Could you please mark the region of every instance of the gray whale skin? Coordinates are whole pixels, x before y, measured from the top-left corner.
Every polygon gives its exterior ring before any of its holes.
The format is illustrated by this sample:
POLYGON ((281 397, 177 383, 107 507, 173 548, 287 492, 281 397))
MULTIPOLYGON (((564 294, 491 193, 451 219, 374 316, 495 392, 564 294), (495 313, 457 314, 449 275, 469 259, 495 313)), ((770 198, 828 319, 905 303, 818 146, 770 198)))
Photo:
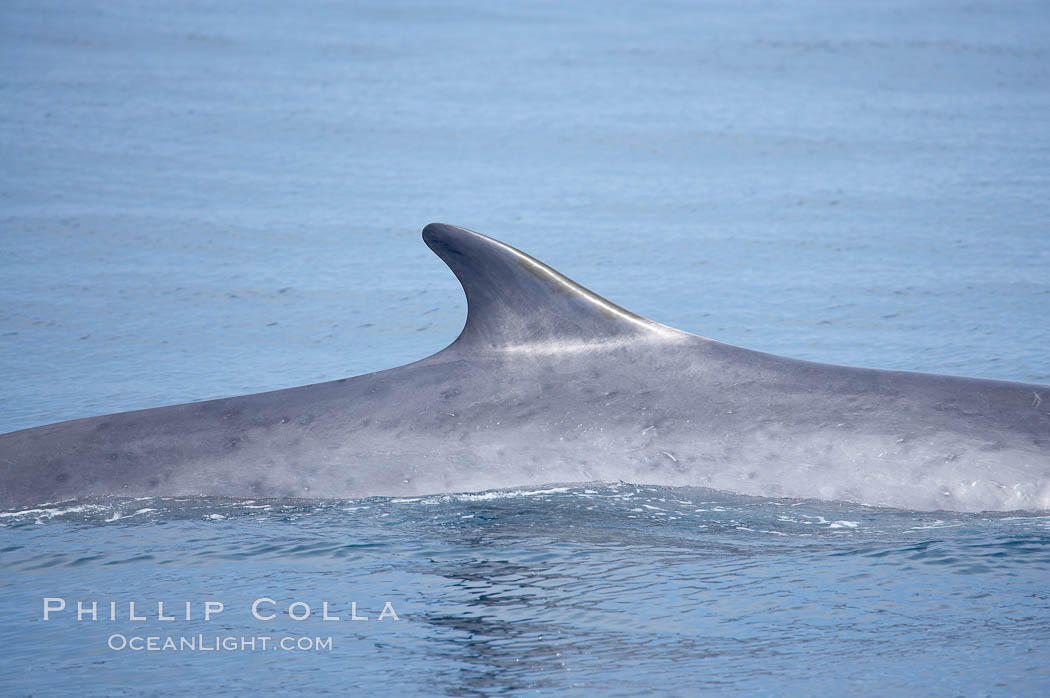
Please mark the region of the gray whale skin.
POLYGON ((413 364, 357 377, 284 390, 67 421, 0 435, 0 507, 7 509, 62 500, 111 495, 129 497, 192 495, 330 498, 413 495, 574 482, 615 481, 671 486, 698 486, 760 496, 831 499, 923 510, 1050 510, 1050 386, 839 366, 790 359, 736 347, 660 325, 616 306, 522 252, 481 234, 440 223, 424 228, 423 240, 456 274, 467 296, 468 314, 462 334, 446 349, 413 364))

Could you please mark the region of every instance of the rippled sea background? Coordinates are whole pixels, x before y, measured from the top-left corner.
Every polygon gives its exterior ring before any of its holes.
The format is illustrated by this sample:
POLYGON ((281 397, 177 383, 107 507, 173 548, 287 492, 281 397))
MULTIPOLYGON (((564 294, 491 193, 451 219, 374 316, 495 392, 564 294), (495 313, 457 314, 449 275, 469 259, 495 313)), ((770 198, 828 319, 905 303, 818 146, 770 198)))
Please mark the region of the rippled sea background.
MULTIPOLYGON (((820 361, 1050 383, 1050 5, 1037 2, 554 3, 394 2, 13 2, 0 13, 0 432, 84 416, 294 386, 397 366, 436 351, 456 337, 466 313, 453 275, 418 240, 422 225, 437 220, 473 228, 521 248, 619 305, 666 324, 749 348, 820 361)), ((747 498, 730 493, 615 483, 556 483, 534 490, 505 490, 364 501, 96 500, 0 514, 0 695, 307 693, 406 695, 566 694, 1043 695, 1050 693, 1050 516, 1034 511, 990 515, 886 510, 845 503, 747 498), (140 651, 108 649, 111 636, 332 637, 330 651, 140 651), (99 601, 100 621, 75 621, 75 601, 99 601), (251 602, 273 598, 274 619, 253 620, 251 602), (65 598, 71 607, 43 621, 43 598, 65 598), (310 605, 311 617, 297 622, 287 613, 295 601, 310 605), (226 606, 211 622, 200 617, 209 600, 226 606), (157 619, 157 601, 180 613, 174 622, 157 619), (387 601, 401 620, 376 620, 387 601), (147 620, 127 620, 131 600, 147 620)))

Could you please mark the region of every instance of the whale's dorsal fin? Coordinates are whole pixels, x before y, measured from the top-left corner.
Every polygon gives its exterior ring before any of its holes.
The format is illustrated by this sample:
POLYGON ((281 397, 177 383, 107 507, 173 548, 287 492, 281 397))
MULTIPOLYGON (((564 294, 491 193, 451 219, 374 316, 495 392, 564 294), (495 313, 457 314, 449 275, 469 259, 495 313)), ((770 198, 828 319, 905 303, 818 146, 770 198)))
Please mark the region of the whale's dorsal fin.
POLYGON ((469 305, 466 324, 455 345, 481 349, 541 348, 551 350, 587 347, 640 339, 671 336, 679 332, 632 313, 604 299, 530 256, 510 246, 478 233, 451 225, 432 223, 423 229, 423 240, 451 269, 463 287, 469 305))

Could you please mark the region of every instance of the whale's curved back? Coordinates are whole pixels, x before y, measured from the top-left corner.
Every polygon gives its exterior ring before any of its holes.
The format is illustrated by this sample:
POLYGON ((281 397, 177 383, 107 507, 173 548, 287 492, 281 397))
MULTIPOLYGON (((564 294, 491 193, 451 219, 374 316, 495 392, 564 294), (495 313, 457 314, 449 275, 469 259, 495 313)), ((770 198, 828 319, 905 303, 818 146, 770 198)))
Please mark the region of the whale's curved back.
POLYGON ((464 328, 452 347, 475 351, 517 349, 543 349, 552 350, 615 344, 640 340, 687 336, 682 332, 639 316, 599 296, 534 258, 510 246, 476 232, 447 224, 431 223, 421 233, 425 242, 451 269, 463 287, 467 299, 468 313, 464 328))
POLYGON ((0 435, 0 508, 94 496, 364 497, 402 496, 575 482, 618 481, 667 486, 701 486, 760 496, 817 497, 932 510, 1045 509, 1050 505, 1050 386, 828 365, 774 356, 681 332, 630 313, 510 246, 462 228, 431 223, 422 236, 459 278, 468 300, 468 318, 459 339, 437 354, 399 368, 296 388, 81 419, 0 435))

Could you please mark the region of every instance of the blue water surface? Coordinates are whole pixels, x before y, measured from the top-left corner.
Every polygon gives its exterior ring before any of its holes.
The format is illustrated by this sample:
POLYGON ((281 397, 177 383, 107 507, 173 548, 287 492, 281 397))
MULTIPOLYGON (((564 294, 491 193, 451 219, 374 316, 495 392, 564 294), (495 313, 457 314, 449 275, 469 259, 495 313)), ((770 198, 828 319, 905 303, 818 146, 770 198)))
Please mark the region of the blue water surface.
MULTIPOLYGON (((439 220, 472 228, 517 246, 618 304, 660 322, 734 344, 819 361, 1050 383, 1050 80, 1050 5, 1037 2, 529 2, 60 2, 11 0, 0 11, 0 432, 91 415, 288 387, 397 366, 439 350, 457 335, 466 313, 462 291, 418 237, 424 223, 439 220)), ((1050 692, 1050 536, 1045 512, 980 515, 879 510, 841 503, 743 498, 735 494, 611 483, 552 483, 549 488, 364 501, 108 500, 56 504, 0 516, 0 693, 7 695, 302 693, 429 695, 541 694, 1046 695, 1050 692), (108 648, 113 636, 333 638, 331 650, 137 651, 108 648), (75 621, 76 600, 120 604, 119 620, 75 621), (191 619, 158 620, 156 602, 191 603, 191 619), (276 618, 253 620, 251 602, 272 597, 276 618), (44 598, 63 598, 70 607, 44 622, 44 598), (199 617, 208 600, 226 606, 211 622, 199 617), (311 618, 293 621, 288 605, 309 603, 311 618), (144 622, 127 619, 132 600, 151 614, 144 622), (388 600, 401 620, 376 620, 388 600), (341 621, 320 620, 324 601, 341 621), (348 621, 352 602, 369 621, 348 621)))
POLYGON ((8 617, 0 632, 10 694, 65 691, 110 696, 115 685, 147 694, 239 691, 399 695, 571 694, 638 695, 653 690, 669 694, 1043 695, 1050 683, 1047 655, 1047 584, 1050 567, 1050 520, 1045 517, 901 512, 822 502, 749 498, 706 490, 599 485, 345 502, 170 500, 104 501, 4 515, 0 591, 8 617), (287 651, 254 645, 255 650, 163 650, 165 637, 215 637, 329 640, 325 648, 287 651), (77 620, 74 600, 98 601, 99 618, 77 620), (45 598, 66 599, 67 609, 42 620, 45 598), (158 650, 132 651, 122 643, 153 636, 158 650), (206 601, 222 601, 224 610, 207 622, 201 619, 206 601), (157 601, 163 601, 173 621, 157 620, 157 601), (108 620, 108 600, 118 600, 115 621, 108 620), (387 601, 397 616, 378 619, 387 601), (145 620, 130 621, 128 601, 145 620))

